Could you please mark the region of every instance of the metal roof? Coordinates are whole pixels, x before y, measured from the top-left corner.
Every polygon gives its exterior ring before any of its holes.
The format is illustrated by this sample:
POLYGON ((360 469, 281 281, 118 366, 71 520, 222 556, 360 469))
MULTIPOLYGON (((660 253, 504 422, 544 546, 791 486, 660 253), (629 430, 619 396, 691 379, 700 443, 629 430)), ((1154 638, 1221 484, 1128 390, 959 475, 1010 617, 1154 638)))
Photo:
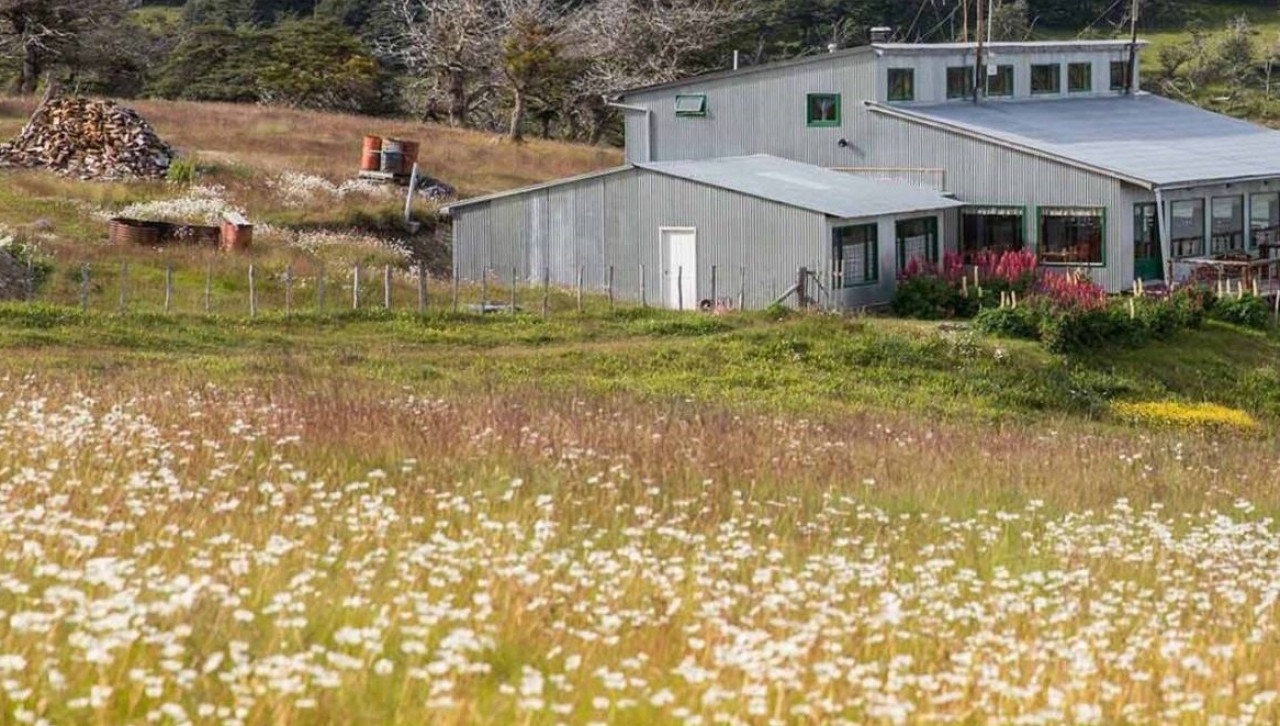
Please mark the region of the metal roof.
POLYGON ((744 76, 769 71, 821 62, 825 62, 869 54, 874 50, 872 46, 861 46, 852 48, 837 50, 833 52, 816 52, 781 61, 744 66, 737 69, 727 69, 689 76, 671 81, 617 91, 611 94, 613 98, 620 99, 655 91, 711 82, 726 78, 744 76))
POLYGON ((1145 185, 1163 187, 1280 176, 1280 132, 1154 95, 1140 94, 1132 97, 1045 100, 1021 102, 958 103, 904 107, 870 104, 876 111, 977 136, 1145 185))
POLYGON ((460 200, 442 207, 440 211, 446 215, 450 215, 455 208, 463 207, 517 195, 541 190, 615 174, 633 169, 631 165, 626 165, 586 173, 570 177, 553 180, 533 185, 460 200))
MULTIPOLYGON (((987 43, 982 46, 993 53, 1008 52, 1036 52, 1070 50, 1079 51, 1126 50, 1133 44, 1130 40, 1102 39, 1096 40, 1003 41, 987 43)), ((871 48, 884 51, 914 53, 951 52, 976 50, 977 42, 931 43, 901 43, 887 42, 872 44, 871 48)), ((1146 47, 1148 42, 1140 39, 1136 44, 1138 48, 1146 47)))
POLYGON ((869 179, 808 164, 766 155, 753 155, 702 160, 638 163, 639 168, 839 218, 871 217, 957 207, 962 204, 927 188, 869 179))

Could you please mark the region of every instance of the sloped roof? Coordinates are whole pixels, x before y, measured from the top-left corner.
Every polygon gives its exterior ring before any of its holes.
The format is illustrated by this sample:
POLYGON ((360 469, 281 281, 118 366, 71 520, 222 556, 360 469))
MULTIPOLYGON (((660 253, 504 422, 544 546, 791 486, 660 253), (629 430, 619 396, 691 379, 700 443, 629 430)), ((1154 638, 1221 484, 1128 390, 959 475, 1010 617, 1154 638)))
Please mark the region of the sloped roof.
POLYGON ((1159 187, 1274 176, 1280 177, 1280 132, 1157 96, 1140 94, 1130 97, 975 103, 951 103, 925 106, 893 107, 873 104, 873 108, 884 113, 980 136, 1012 147, 1025 149, 1135 182, 1159 187))
POLYGON ((767 155, 753 155, 699 160, 638 163, 639 168, 839 218, 869 217, 957 207, 960 203, 927 188, 869 179, 808 164, 767 155))
POLYGON ((444 208, 445 214, 451 214, 455 209, 493 200, 515 196, 636 169, 674 177, 838 218, 869 217, 957 207, 962 204, 928 188, 863 178, 817 166, 766 155, 754 155, 701 160, 639 163, 456 202, 444 208))

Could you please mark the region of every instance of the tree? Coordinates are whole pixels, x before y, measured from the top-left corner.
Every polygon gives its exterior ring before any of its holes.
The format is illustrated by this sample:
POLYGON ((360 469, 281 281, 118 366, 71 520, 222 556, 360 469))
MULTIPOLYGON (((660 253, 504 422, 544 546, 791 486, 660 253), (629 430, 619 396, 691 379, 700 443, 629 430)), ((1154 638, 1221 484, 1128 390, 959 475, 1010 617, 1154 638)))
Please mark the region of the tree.
POLYGON ((382 73, 377 62, 339 21, 330 19, 285 20, 268 33, 268 50, 256 70, 257 97, 260 102, 302 108, 356 112, 380 111, 382 73))
POLYGON ((560 34, 557 28, 563 17, 560 8, 550 0, 503 0, 502 7, 504 35, 502 43, 501 69, 512 95, 512 106, 508 131, 509 140, 518 142, 523 140, 523 129, 531 95, 540 87, 548 86, 556 76, 560 62, 560 34))
POLYGON ((98 28, 122 24, 131 3, 127 0, 0 0, 0 53, 17 57, 21 68, 11 90, 26 95, 34 94, 42 74, 79 43, 91 31, 98 28))
POLYGON ((198 101, 256 102, 258 98, 256 89, 257 59, 269 51, 268 42, 259 32, 248 28, 234 29, 219 25, 206 25, 189 30, 160 67, 149 89, 150 93, 158 97, 198 101))
MULTIPOLYGON (((499 54, 498 49, 503 18, 491 2, 484 0, 389 0, 395 29, 384 41, 383 46, 406 70, 420 81, 428 100, 428 108, 434 109, 439 101, 445 105, 448 123, 453 126, 468 126, 477 104, 491 100, 499 54)), ((434 110, 428 110, 428 118, 435 115, 434 110)))
POLYGON ((1023 41, 1030 37, 1032 30, 1032 25, 1029 9, 1026 0, 1016 0, 1012 2, 1000 2, 994 5, 991 21, 991 39, 997 41, 1023 41))

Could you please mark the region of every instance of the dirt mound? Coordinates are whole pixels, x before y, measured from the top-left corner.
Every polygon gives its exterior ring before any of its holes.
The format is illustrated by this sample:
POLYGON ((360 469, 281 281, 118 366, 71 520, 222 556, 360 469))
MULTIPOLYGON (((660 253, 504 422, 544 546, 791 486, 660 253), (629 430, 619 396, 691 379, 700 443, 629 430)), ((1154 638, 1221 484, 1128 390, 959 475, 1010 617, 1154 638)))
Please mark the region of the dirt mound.
POLYGON ((148 122, 135 111, 108 100, 69 97, 51 99, 41 104, 18 136, 9 143, 0 145, 0 166, 49 169, 71 176, 88 179, 164 178, 175 152, 155 132, 148 122))

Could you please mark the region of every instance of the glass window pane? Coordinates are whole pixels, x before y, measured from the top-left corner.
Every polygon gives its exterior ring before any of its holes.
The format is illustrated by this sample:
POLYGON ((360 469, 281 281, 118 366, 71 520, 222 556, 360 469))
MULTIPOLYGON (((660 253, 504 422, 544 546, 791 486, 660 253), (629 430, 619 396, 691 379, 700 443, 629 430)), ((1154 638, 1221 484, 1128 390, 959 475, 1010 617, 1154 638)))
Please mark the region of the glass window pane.
POLYGON ((1204 200, 1185 200, 1172 203, 1170 207, 1170 231, 1172 256, 1176 258, 1204 255, 1204 200))
POLYGON ((807 98, 807 122, 814 126, 839 126, 841 115, 841 97, 837 94, 809 94, 807 98))
POLYGON ((1004 252, 1023 249, 1025 225, 1023 208, 1014 207, 972 207, 964 210, 961 219, 961 255, 967 264, 975 264, 979 256, 985 254, 999 254, 1004 252))
POLYGON ((833 233, 833 249, 834 271, 833 278, 836 284, 842 287, 862 285, 876 282, 879 278, 879 266, 877 236, 877 225, 871 224, 834 228, 833 233))
POLYGON ((1220 254, 1234 252, 1242 252, 1245 248, 1244 239, 1243 196, 1232 196, 1230 197, 1216 197, 1211 200, 1211 227, 1210 250, 1211 254, 1220 254))
POLYGON ((1110 90, 1115 91, 1125 91, 1128 87, 1128 75, 1129 63, 1122 61, 1113 61, 1110 65, 1110 90))
POLYGON ((896 225, 897 247, 897 264, 900 272, 914 259, 933 264, 938 263, 937 220, 933 216, 899 221, 896 225))
POLYGON ((1031 93, 1059 93, 1061 89, 1060 65, 1056 64, 1031 65, 1031 93))
POLYGON ((677 115, 688 116, 698 116, 705 115, 706 111, 706 95, 677 95, 675 105, 677 115))
POLYGON ((968 98, 972 92, 973 67, 949 67, 947 71, 947 99, 968 98))
POLYGON ((907 68, 890 68, 888 72, 888 101, 914 101, 914 70, 907 68))
POLYGON ((1103 224, 1104 218, 1102 209, 1064 208, 1041 208, 1040 213, 1040 243, 1039 256, 1043 264, 1056 265, 1103 264, 1103 224))
POLYGON ((1277 244, 1280 233, 1280 193, 1261 193, 1252 195, 1250 202, 1251 208, 1250 213, 1251 243, 1254 247, 1263 246, 1269 247, 1277 244))
POLYGON ((1068 67, 1068 90, 1075 93, 1086 92, 1092 92, 1092 63, 1071 63, 1068 67))
POLYGON ((1014 85, 1014 68, 1010 65, 998 66, 994 75, 988 75, 986 80, 987 96, 1012 96, 1014 85))

